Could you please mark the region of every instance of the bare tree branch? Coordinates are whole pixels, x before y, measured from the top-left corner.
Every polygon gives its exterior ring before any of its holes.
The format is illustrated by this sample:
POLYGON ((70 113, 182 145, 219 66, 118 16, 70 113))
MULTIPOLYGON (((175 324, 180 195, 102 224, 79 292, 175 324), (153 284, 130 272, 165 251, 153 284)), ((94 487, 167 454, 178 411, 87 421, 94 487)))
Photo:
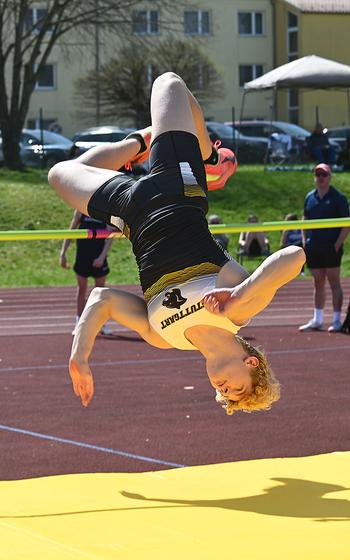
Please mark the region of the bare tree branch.
MULTIPOLYGON (((40 73, 50 57, 53 47, 72 31, 82 35, 82 42, 86 42, 93 26, 99 25, 105 34, 113 32, 115 38, 120 40, 130 35, 132 11, 140 7, 139 0, 45 0, 0 0, 0 124, 5 164, 14 169, 21 168, 19 145, 20 134, 29 108, 30 100, 40 73)), ((162 9, 163 15, 177 11, 171 0, 153 0, 152 9, 162 9)), ((163 23, 177 21, 176 17, 164 17, 163 23)))
POLYGON ((151 86, 153 80, 160 74, 166 71, 174 71, 180 75, 201 102, 207 102, 213 99, 222 92, 223 86, 221 78, 213 63, 203 53, 197 44, 191 40, 185 41, 170 39, 158 43, 156 47, 149 44, 143 44, 141 50, 139 42, 135 40, 129 41, 127 46, 121 48, 117 57, 112 59, 102 67, 99 73, 91 72, 76 81, 76 98, 79 105, 85 108, 79 111, 79 116, 86 120, 91 117, 95 108, 96 91, 100 86, 100 102, 101 116, 110 120, 116 119, 123 124, 127 121, 131 122, 138 128, 149 124, 150 119, 149 110, 151 86), (130 61, 125 66, 125 60, 130 61))

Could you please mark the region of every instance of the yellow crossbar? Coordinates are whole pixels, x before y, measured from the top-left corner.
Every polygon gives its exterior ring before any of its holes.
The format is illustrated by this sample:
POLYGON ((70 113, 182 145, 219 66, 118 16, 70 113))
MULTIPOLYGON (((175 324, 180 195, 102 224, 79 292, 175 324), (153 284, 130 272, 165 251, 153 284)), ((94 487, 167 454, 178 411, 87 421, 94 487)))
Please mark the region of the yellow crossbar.
MULTIPOLYGON (((215 234, 222 233, 235 233, 251 231, 275 231, 300 229, 304 230, 343 227, 350 227, 350 217, 344 218, 314 220, 284 221, 252 223, 232 224, 222 224, 210 226, 210 231, 215 234)), ((107 230, 99 230, 95 231, 82 229, 74 230, 69 229, 67 230, 28 230, 0 231, 0 241, 48 240, 51 239, 87 239, 95 237, 98 238, 119 238, 124 235, 120 232, 111 232, 107 230)))

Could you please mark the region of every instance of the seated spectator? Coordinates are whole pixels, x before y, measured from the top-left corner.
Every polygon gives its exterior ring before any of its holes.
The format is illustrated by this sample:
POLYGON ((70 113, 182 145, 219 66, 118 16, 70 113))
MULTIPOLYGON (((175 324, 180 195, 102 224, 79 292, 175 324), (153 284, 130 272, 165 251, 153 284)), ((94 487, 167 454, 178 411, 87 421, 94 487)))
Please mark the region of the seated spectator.
POLYGON ((311 135, 307 138, 307 148, 312 159, 313 159, 318 163, 326 163, 333 166, 336 162, 336 155, 334 147, 329 142, 328 134, 324 132, 323 127, 321 123, 317 123, 315 128, 311 135))
MULTIPOLYGON (((302 231, 299 229, 295 229, 293 230, 285 230, 282 232, 280 244, 280 248, 284 248, 291 245, 295 245, 303 248, 303 242, 302 231)), ((285 218, 286 221, 294 221, 298 220, 297 214, 293 213, 288 213, 285 218)), ((304 267, 303 265, 301 272, 302 275, 304 275, 304 267)))
MULTIPOLYGON (((229 241, 229 237, 225 234, 214 234, 213 237, 220 246, 225 250, 229 249, 228 248, 229 241)), ((213 224, 221 224, 222 220, 220 216, 214 214, 209 216, 208 221, 209 225, 213 224)))
MULTIPOLYGON (((286 230, 282 232, 280 244, 280 248, 284 248, 291 245, 294 245, 302 247, 303 245, 302 233, 300 229, 296 229, 292 230, 286 230)), ((294 213, 288 213, 285 218, 286 221, 293 221, 298 220, 298 216, 294 213)))
MULTIPOLYGON (((267 237, 263 231, 257 232, 241 232, 239 238, 239 255, 241 256, 245 255, 251 257, 262 256, 266 256, 270 254, 269 245, 269 241, 267 237)), ((248 223, 258 223, 258 219, 256 215, 252 214, 248 218, 248 223)))

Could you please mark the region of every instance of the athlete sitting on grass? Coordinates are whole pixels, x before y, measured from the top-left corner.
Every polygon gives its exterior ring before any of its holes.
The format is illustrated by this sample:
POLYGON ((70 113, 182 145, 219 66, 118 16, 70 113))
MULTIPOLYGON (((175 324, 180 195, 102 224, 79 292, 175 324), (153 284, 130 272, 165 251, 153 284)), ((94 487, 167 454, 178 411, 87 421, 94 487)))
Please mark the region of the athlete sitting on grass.
POLYGON ((144 298, 116 289, 96 288, 92 291, 76 330, 70 361, 70 373, 75 394, 80 397, 84 406, 89 404, 94 393, 93 380, 88 361, 96 336, 105 322, 110 318, 137 332, 148 343, 159 348, 177 348, 185 350, 197 350, 203 354, 210 383, 216 389, 217 397, 229 414, 239 410, 249 411, 269 408, 279 397, 279 385, 269 367, 264 354, 236 335, 241 326, 266 307, 280 287, 298 275, 305 259, 303 250, 298 247, 288 247, 270 256, 251 276, 216 243, 209 231, 205 215, 207 211, 207 178, 209 189, 222 187, 236 168, 235 156, 229 149, 213 148, 208 136, 201 108, 180 77, 170 72, 162 75, 154 81, 151 98, 152 142, 150 149, 151 132, 149 128, 132 134, 123 141, 94 148, 74 160, 58 163, 49 171, 49 182, 66 202, 84 214, 121 228, 131 240, 138 267, 144 298), (140 162, 150 156, 150 174, 136 181, 116 171, 126 164, 140 162))

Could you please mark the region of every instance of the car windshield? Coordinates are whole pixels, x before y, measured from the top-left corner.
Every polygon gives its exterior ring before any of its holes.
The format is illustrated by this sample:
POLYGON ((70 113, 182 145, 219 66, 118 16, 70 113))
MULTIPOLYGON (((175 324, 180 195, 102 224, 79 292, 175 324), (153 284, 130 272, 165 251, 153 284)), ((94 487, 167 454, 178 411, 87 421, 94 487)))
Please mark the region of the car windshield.
POLYGON ((74 142, 80 141, 85 142, 111 142, 120 140, 125 138, 126 134, 122 132, 110 132, 106 133, 88 133, 74 136, 74 142))
POLYGON ((238 132, 233 126, 229 126, 222 123, 216 123, 214 124, 209 122, 208 125, 219 137, 225 137, 223 138, 229 137, 229 138, 233 136, 233 129, 238 137, 238 132))
POLYGON ((285 134, 289 134, 291 136, 301 136, 306 137, 310 136, 310 132, 309 132, 305 129, 297 125, 290 123, 276 123, 276 126, 282 130, 285 134))
MULTIPOLYGON (((72 146, 72 141, 65 137, 59 134, 45 130, 42 131, 44 143, 46 145, 51 144, 51 145, 55 144, 59 144, 68 146, 72 146)), ((30 136, 36 138, 40 144, 41 142, 41 130, 31 130, 29 133, 30 136)), ((25 140, 26 143, 26 136, 24 132, 25 140)))
POLYGON ((340 138, 347 138, 348 135, 350 135, 350 129, 349 129, 343 128, 345 129, 332 129, 334 130, 329 129, 328 132, 329 137, 340 138))

